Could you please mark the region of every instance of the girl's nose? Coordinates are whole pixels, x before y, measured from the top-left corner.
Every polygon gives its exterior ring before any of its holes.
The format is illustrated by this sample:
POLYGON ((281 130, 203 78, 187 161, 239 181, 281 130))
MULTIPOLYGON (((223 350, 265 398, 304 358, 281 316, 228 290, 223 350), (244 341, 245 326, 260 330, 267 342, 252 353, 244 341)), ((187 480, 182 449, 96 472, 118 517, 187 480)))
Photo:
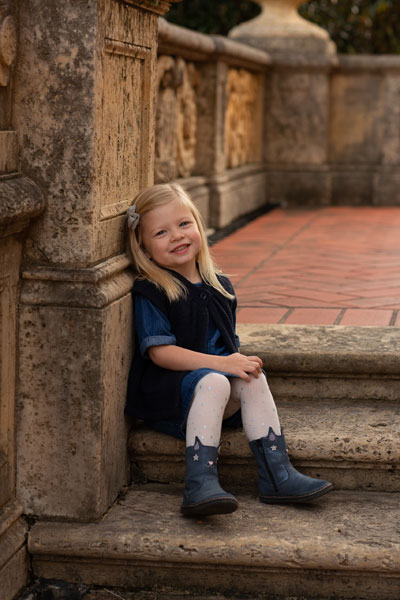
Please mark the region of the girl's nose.
POLYGON ((177 229, 172 232, 172 240, 176 240, 180 239, 185 236, 184 235, 183 232, 179 229, 177 229))

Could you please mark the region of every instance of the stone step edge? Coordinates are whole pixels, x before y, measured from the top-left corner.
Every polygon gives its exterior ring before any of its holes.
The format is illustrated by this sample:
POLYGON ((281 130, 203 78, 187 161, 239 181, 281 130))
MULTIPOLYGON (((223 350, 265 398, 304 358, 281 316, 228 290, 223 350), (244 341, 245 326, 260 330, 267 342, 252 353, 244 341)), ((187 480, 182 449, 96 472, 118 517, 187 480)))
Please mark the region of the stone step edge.
MULTIPOLYGON (((372 543, 368 555, 360 553, 358 546, 351 543, 344 537, 329 540, 329 544, 321 546, 324 536, 320 531, 313 539, 302 540, 301 559, 296 562, 296 556, 300 558, 297 540, 268 537, 268 548, 260 541, 267 536, 266 527, 261 539, 258 528, 255 534, 249 529, 246 536, 240 535, 229 537, 229 552, 221 552, 221 541, 208 535, 194 535, 192 540, 188 535, 183 540, 178 530, 176 537, 172 528, 158 526, 156 516, 153 521, 153 528, 145 535, 141 529, 128 531, 125 524, 119 532, 115 524, 108 525, 105 518, 101 523, 73 524, 54 522, 40 522, 34 525, 29 533, 28 548, 31 555, 36 559, 50 560, 60 556, 64 562, 70 558, 98 561, 119 561, 141 563, 165 561, 170 563, 213 564, 218 555, 218 566, 229 565, 270 568, 350 571, 395 574, 400 579, 400 544, 389 543, 390 548, 385 549, 382 542, 376 546, 372 543)), ((163 502, 164 489, 174 487, 153 485, 137 486, 134 492, 138 500, 130 515, 147 513, 153 520, 152 502, 157 504, 163 502), (154 489, 162 491, 158 499, 151 495, 154 489), (143 492, 142 499, 137 495, 143 492)), ((380 494, 372 492, 342 492, 331 492, 348 504, 355 498, 370 502, 380 498, 390 498, 390 502, 399 505, 400 494, 380 494)), ((238 500, 243 506, 248 496, 241 495, 238 500)), ((379 515, 379 507, 377 503, 372 512, 379 515)), ((377 520, 387 516, 386 510, 377 520)), ((175 500, 181 497, 180 489, 175 500)), ((136 527, 132 518, 131 527, 136 527)), ((341 532, 339 523, 337 531, 341 532)))
POLYGON ((241 343, 241 352, 248 355, 258 354, 263 360, 267 373, 325 374, 333 374, 355 376, 379 376, 400 379, 400 330, 396 327, 364 327, 280 325, 248 324, 238 324, 237 330, 241 343))
MULTIPOLYGON (((398 433, 394 432, 382 437, 378 437, 374 440, 360 432, 360 436, 356 439, 351 439, 344 433, 340 436, 335 433, 333 441, 326 430, 316 432, 311 440, 308 436, 308 431, 297 431, 292 428, 285 435, 290 455, 293 460, 299 464, 303 462, 310 463, 325 464, 358 465, 365 469, 369 464, 377 468, 385 468, 390 469, 400 464, 400 445, 398 433)), ((184 441, 150 429, 144 425, 137 425, 130 432, 128 440, 128 448, 131 458, 143 460, 152 457, 164 457, 169 460, 173 457, 180 457, 183 463, 185 445, 184 441)), ((224 429, 221 438, 220 459, 225 462, 246 461, 253 458, 246 436, 242 430, 230 430, 224 429)))

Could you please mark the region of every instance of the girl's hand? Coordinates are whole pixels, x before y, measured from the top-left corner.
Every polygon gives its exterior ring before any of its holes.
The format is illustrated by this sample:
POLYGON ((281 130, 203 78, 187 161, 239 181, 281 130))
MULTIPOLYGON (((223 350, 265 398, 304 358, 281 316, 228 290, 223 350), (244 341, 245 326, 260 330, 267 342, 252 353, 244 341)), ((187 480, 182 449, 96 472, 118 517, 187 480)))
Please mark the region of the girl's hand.
POLYGON ((246 381, 250 381, 250 375, 258 378, 262 371, 262 360, 257 356, 248 356, 238 353, 219 357, 224 365, 218 369, 238 376, 246 381))

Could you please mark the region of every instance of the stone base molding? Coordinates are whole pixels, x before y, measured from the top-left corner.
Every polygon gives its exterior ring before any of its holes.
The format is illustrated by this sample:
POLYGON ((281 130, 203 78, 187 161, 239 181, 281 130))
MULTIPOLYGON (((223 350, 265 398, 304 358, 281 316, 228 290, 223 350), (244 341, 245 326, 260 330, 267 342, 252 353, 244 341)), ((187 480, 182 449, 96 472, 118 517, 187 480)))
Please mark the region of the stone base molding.
POLYGON ((220 175, 216 175, 209 179, 210 194, 210 223, 211 227, 220 228, 224 227, 236 219, 259 208, 267 203, 267 176, 265 165, 261 164, 248 165, 229 170, 220 175))
POLYGON ((22 506, 17 500, 12 499, 4 506, 0 512, 0 587, 2 600, 12 600, 18 593, 28 582, 28 577, 29 561, 26 546, 27 524, 21 519, 22 511, 22 506))
POLYGON ((87 269, 60 269, 41 267, 24 271, 20 305, 19 358, 20 370, 17 403, 18 425, 18 452, 17 492, 27 513, 81 520, 94 519, 106 510, 128 479, 126 440, 128 424, 124 417, 126 385, 132 350, 132 312, 130 292, 134 277, 128 269, 128 256, 120 255, 87 269))

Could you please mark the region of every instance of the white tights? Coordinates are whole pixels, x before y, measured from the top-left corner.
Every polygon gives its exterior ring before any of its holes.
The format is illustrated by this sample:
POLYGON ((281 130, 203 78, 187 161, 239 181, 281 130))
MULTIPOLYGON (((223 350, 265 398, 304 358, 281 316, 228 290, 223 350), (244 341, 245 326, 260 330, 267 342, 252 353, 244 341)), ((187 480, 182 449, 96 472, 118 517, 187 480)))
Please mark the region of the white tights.
POLYGON ((202 443, 209 446, 218 446, 221 434, 222 420, 232 415, 241 408, 243 427, 249 442, 267 435, 270 426, 280 436, 281 430, 276 407, 265 376, 261 374, 258 378, 252 377, 249 382, 239 378, 230 378, 218 373, 210 373, 201 379, 196 386, 191 407, 188 415, 186 429, 186 446, 193 446, 197 435, 202 443))

